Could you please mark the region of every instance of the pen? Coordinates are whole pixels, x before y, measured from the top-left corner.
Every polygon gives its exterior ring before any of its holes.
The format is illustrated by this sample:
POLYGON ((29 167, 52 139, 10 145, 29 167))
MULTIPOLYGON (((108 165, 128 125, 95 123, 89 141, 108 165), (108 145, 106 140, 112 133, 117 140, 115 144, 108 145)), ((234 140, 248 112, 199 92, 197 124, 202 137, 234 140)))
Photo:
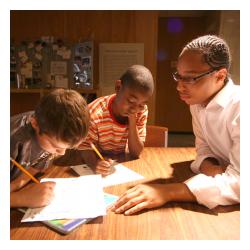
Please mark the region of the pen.
POLYGON ((90 144, 92 148, 100 158, 102 160, 104 160, 103 156, 101 154, 98 150, 93 143, 90 143, 90 144))
POLYGON ((36 183, 40 183, 39 180, 38 180, 31 174, 22 166, 11 157, 10 158, 10 159, 16 167, 17 167, 24 173, 28 176, 36 183))

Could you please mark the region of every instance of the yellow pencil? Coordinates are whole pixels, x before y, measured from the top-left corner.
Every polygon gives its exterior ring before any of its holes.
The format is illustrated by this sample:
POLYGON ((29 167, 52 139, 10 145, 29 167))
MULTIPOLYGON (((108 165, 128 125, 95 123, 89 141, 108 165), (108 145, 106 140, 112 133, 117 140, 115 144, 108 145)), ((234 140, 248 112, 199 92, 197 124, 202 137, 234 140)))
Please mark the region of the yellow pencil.
POLYGON ((16 166, 28 176, 35 182, 38 183, 40 183, 39 180, 38 180, 30 173, 23 167, 17 162, 12 158, 10 156, 10 160, 14 163, 13 164, 16 166))
POLYGON ((101 154, 98 150, 93 143, 90 143, 90 144, 92 148, 100 158, 102 160, 104 160, 103 156, 101 154))

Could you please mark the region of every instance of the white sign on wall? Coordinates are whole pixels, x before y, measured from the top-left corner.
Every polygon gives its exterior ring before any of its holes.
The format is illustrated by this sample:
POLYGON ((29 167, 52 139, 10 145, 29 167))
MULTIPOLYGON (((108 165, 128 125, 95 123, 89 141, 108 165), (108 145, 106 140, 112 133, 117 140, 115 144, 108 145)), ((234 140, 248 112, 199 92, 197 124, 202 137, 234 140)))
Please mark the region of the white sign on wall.
POLYGON ((144 65, 144 43, 101 43, 99 46, 99 84, 101 95, 108 95, 114 93, 115 87, 115 81, 119 79, 129 66, 136 64, 144 65))

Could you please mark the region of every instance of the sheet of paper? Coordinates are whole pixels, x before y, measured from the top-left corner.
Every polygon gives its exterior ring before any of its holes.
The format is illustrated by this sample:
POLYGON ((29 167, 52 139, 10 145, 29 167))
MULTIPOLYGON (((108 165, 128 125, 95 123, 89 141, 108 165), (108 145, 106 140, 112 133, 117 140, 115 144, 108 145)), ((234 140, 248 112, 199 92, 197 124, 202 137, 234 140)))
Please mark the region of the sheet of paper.
POLYGON ((63 61, 51 61, 50 66, 50 73, 54 75, 66 75, 67 73, 67 62, 63 61))
POLYGON ((114 166, 116 171, 114 173, 102 178, 103 182, 103 187, 105 187, 123 183, 139 180, 145 178, 134 171, 132 170, 131 170, 123 165, 121 164, 119 164, 114 166))
MULTIPOLYGON (((103 187, 105 187, 119 184, 128 182, 133 181, 139 180, 145 178, 134 171, 132 170, 131 170, 123 165, 122 164, 118 164, 114 166, 115 170, 115 172, 107 176, 102 178, 103 187)), ((85 164, 81 165, 71 166, 71 167, 74 171, 80 175, 92 175, 95 173, 85 164)))
POLYGON ((107 214, 106 211, 102 184, 102 180, 100 175, 89 175, 87 176, 83 176, 76 178, 52 178, 42 179, 42 181, 52 181, 56 182, 55 190, 54 191, 55 197, 48 206, 40 208, 30 209, 27 210, 21 222, 36 221, 41 221, 59 219, 67 219, 88 218, 92 218, 107 214))
POLYGON ((68 78, 61 75, 56 75, 55 78, 55 87, 66 88, 68 87, 68 78))

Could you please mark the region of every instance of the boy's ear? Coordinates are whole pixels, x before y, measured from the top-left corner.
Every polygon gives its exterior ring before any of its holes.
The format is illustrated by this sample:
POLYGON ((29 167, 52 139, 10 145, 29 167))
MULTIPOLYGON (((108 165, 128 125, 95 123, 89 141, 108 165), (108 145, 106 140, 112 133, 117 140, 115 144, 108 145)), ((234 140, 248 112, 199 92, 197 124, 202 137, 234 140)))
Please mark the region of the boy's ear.
POLYGON ((121 89, 122 87, 121 80, 116 80, 115 85, 115 92, 118 93, 121 89))
POLYGON ((40 129, 36 119, 35 117, 31 117, 30 119, 31 125, 36 132, 39 133, 40 129))

